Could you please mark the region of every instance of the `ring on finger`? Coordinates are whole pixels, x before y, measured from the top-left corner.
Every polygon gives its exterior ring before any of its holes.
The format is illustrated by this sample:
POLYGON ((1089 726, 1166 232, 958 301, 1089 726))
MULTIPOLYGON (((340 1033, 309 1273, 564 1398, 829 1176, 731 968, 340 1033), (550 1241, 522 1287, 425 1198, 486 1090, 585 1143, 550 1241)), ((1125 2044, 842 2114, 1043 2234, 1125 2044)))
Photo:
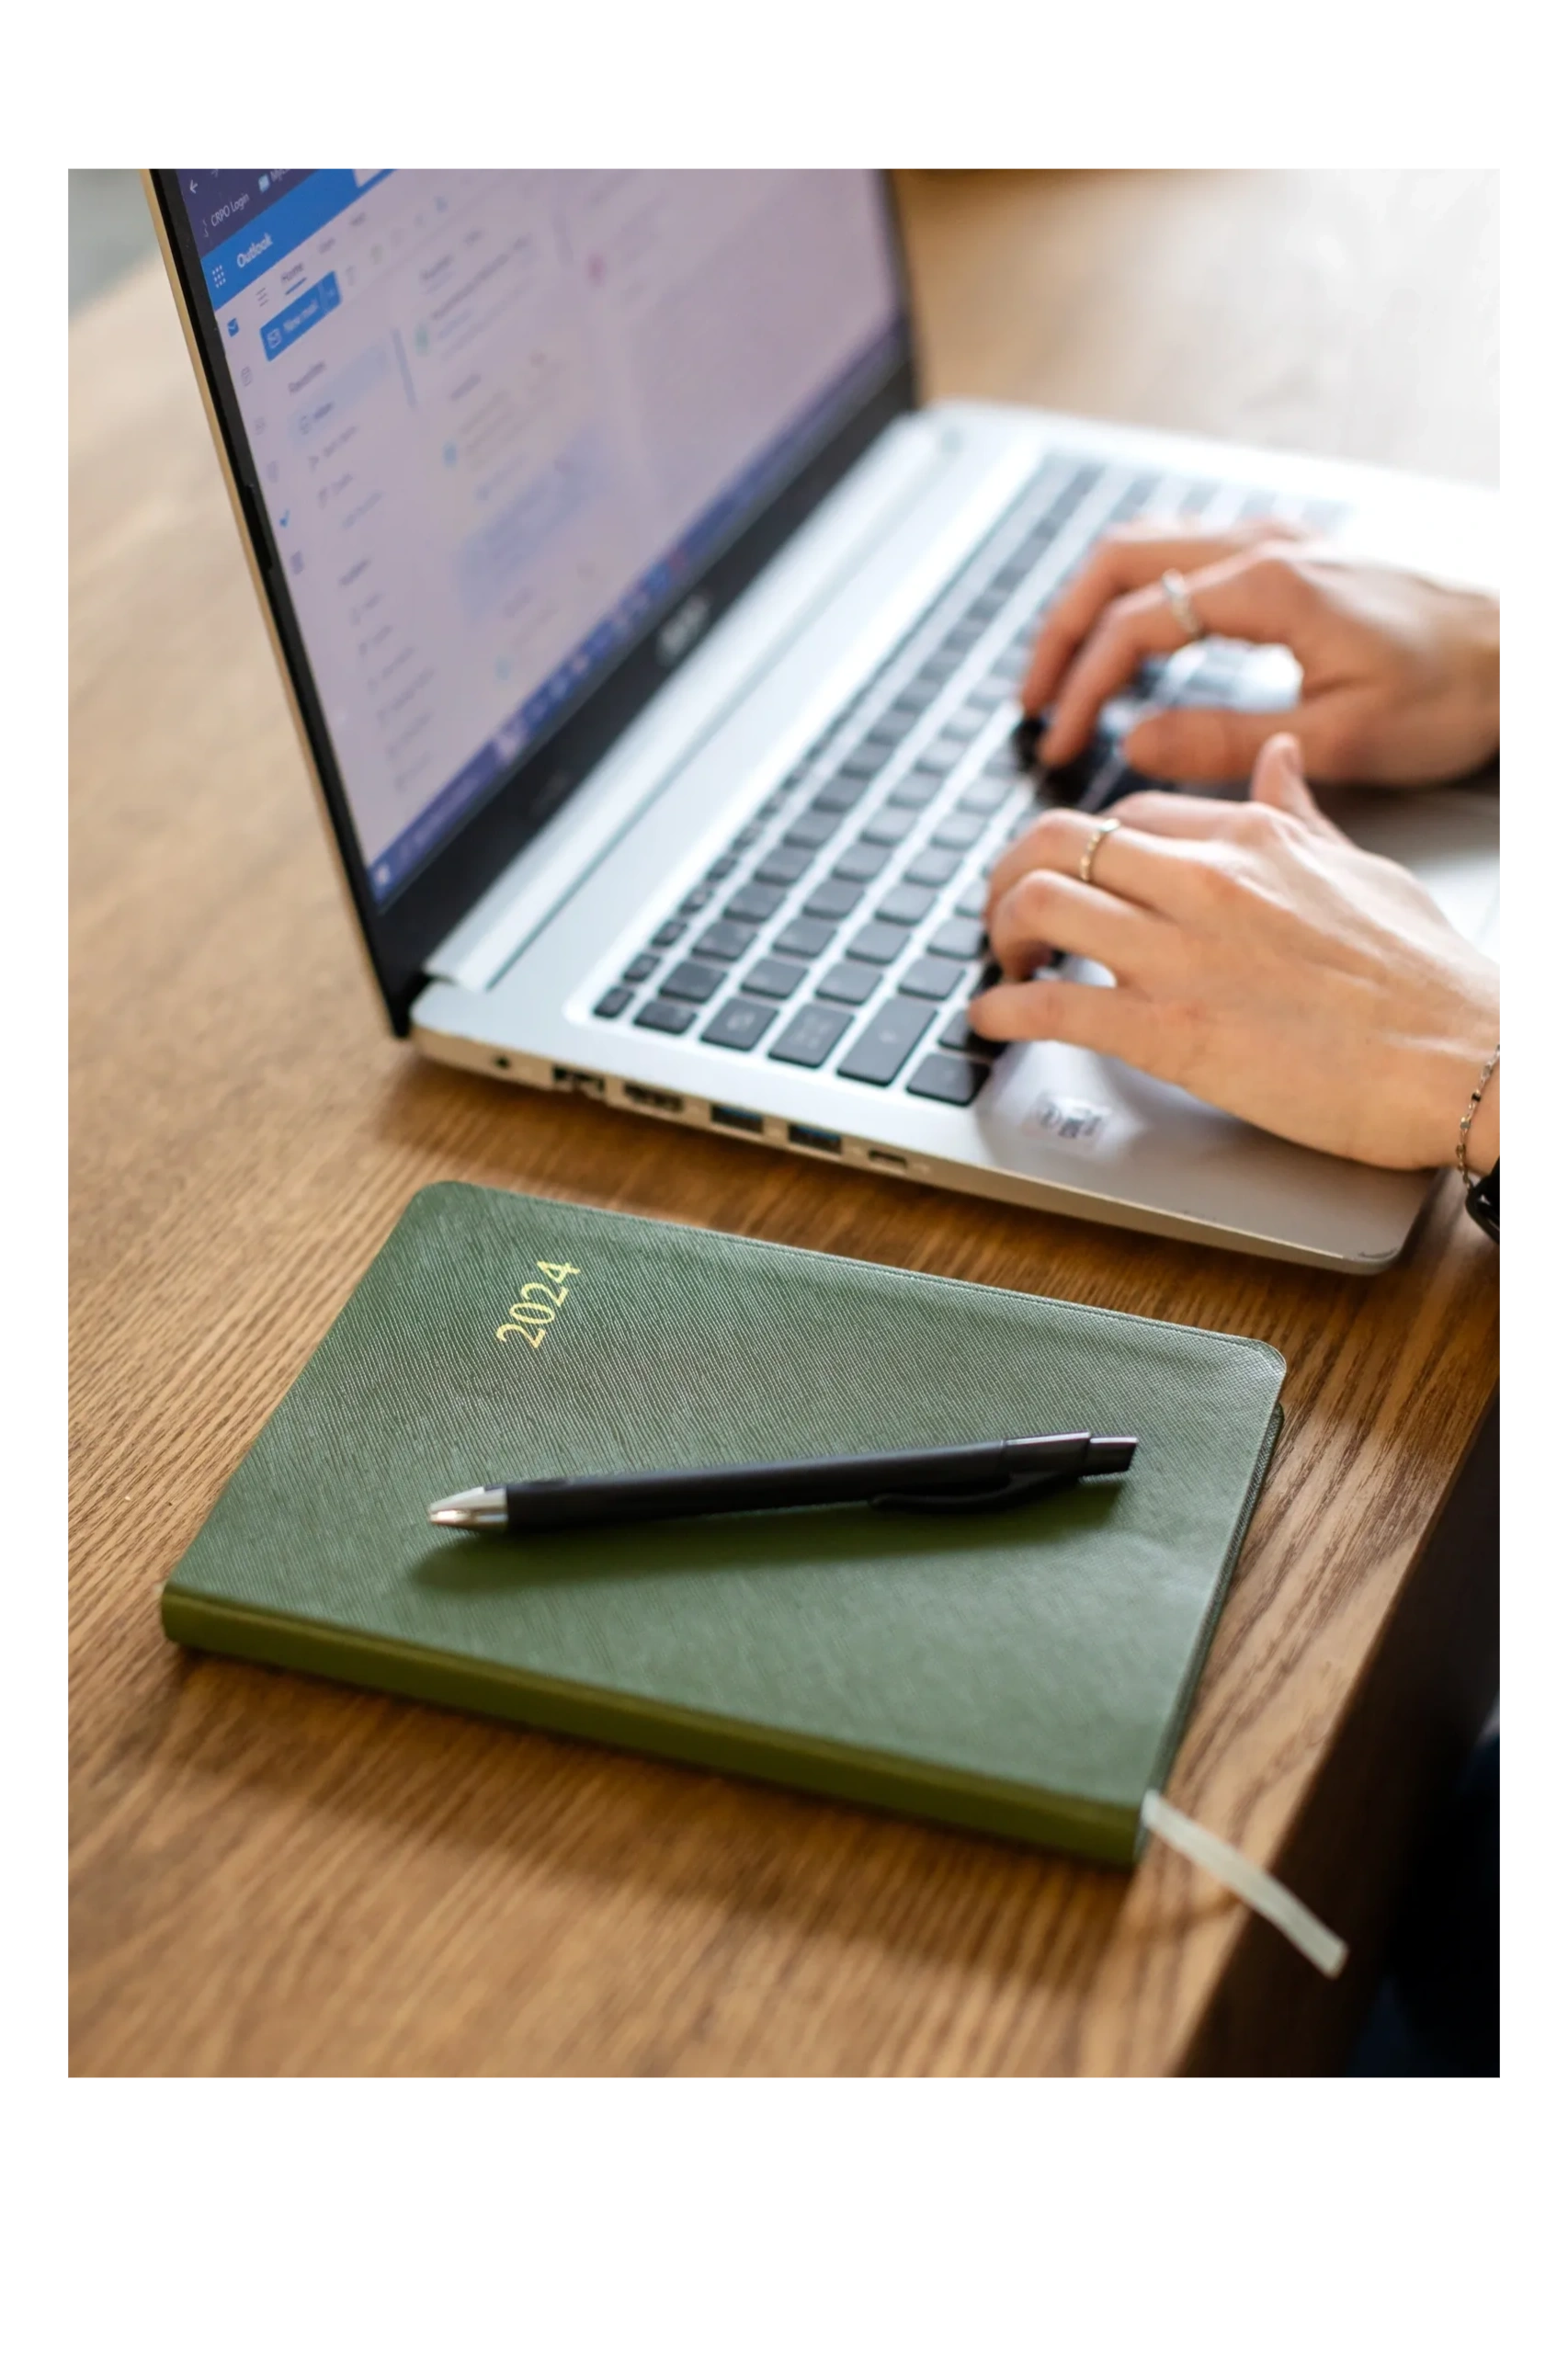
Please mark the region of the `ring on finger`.
POLYGON ((1207 636, 1208 631, 1195 610, 1186 576, 1176 569, 1168 569, 1161 574, 1160 585, 1174 618, 1186 633, 1188 642, 1196 642, 1207 636))
POLYGON ((1122 821, 1114 815, 1101 820, 1096 824, 1086 841, 1078 864, 1078 879, 1085 884, 1092 884, 1094 862, 1102 845, 1109 835, 1120 828, 1122 821))

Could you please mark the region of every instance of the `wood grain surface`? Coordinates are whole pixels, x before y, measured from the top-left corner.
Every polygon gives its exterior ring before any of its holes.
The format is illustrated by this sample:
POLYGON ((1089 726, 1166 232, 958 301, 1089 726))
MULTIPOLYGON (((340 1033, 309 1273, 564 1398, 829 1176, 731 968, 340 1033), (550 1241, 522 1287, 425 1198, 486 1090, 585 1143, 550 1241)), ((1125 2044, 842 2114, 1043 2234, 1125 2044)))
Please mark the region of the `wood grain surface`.
MULTIPOLYGON (((1444 1540, 1442 1515, 1496 1385, 1496 1256, 1445 1188, 1400 1267, 1366 1282, 880 1182, 437 1068, 386 1035, 340 901, 161 272, 143 271, 81 316, 72 335, 72 2069, 79 2074, 1157 2072, 1333 2063, 1387 1908, 1421 1790, 1484 1705, 1494 1667, 1494 1566, 1444 1540), (1131 1876, 171 1648, 157 1624, 159 1586, 415 1188, 448 1176, 527 1189, 1258 1336, 1286 1354, 1288 1425, 1169 1787, 1174 1802, 1293 1878, 1358 1949, 1335 1989, 1182 1860, 1156 1847, 1131 1876)), ((1486 174, 910 176, 901 181, 930 384, 1482 477, 1494 475, 1495 182, 1486 174)))

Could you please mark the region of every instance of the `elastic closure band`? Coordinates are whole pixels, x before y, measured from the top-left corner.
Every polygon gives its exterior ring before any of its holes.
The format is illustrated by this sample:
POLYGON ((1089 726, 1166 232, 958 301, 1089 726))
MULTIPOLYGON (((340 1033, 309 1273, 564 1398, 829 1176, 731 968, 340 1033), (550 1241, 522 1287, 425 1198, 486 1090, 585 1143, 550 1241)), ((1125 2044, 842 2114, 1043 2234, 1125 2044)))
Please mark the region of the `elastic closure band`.
POLYGON ((1148 1791, 1142 1802, 1142 1819, 1147 1830, 1219 1881, 1257 1915, 1270 1921, 1325 1977, 1336 1978, 1348 1955, 1348 1946, 1267 1871, 1176 1809, 1155 1792, 1148 1791))

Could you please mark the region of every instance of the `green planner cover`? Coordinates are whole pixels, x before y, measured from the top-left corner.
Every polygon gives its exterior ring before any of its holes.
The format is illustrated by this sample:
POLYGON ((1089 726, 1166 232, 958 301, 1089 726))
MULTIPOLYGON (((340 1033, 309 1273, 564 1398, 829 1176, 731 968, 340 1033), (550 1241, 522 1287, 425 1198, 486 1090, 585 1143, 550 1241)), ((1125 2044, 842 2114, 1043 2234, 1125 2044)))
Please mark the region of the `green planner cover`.
POLYGON ((250 1450, 164 1590, 163 1624, 174 1640, 1128 1863, 1139 1851, 1142 1797, 1163 1784, 1277 1431, 1283 1359, 1264 1344, 1022 1294, 464 1184, 420 1191, 250 1450), (424 1516, 430 1500, 484 1481, 950 1444, 1081 1427, 1140 1438, 1133 1469, 1001 1513, 948 1518, 846 1506, 490 1539, 433 1530, 424 1516))

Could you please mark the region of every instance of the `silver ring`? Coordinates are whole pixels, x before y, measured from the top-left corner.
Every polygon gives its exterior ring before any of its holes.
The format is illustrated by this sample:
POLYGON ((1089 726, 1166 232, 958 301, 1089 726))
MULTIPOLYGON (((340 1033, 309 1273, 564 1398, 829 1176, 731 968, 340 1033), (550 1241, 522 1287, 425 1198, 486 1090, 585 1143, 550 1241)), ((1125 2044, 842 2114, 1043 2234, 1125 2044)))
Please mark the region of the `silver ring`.
POLYGON ((1196 612, 1186 578, 1179 571, 1169 569, 1161 574, 1160 585, 1174 617, 1184 631, 1189 642, 1206 638, 1208 631, 1196 612))
POLYGON ((1092 884, 1094 862, 1104 841, 1109 835, 1120 828, 1121 821, 1114 815, 1099 822, 1088 838, 1079 860, 1078 878, 1085 884, 1092 884))

